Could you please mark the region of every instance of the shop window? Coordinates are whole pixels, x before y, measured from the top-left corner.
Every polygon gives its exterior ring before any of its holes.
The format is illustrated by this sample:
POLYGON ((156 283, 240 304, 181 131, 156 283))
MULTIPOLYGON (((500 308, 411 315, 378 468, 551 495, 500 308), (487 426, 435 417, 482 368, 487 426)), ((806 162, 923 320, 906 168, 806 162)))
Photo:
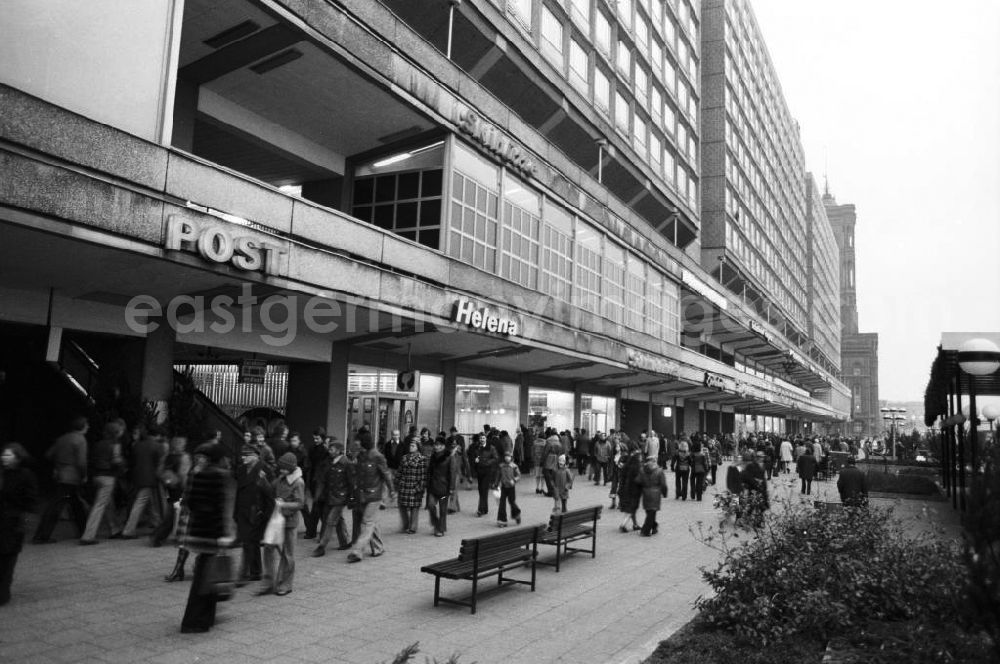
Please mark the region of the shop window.
POLYGON ((585 223, 579 223, 576 230, 575 247, 575 255, 576 273, 574 298, 578 307, 596 314, 600 313, 602 263, 601 251, 602 247, 602 236, 594 229, 585 223))
POLYGON ((482 433, 485 425, 509 432, 512 438, 516 436, 520 419, 519 415, 520 385, 470 378, 458 377, 456 381, 455 410, 456 428, 464 435, 468 437, 476 433, 482 433))
POLYGON ((439 141, 431 145, 381 158, 358 167, 355 171, 352 212, 354 217, 434 249, 441 249, 441 215, 443 142, 439 141))
POLYGON ((606 433, 613 428, 618 428, 617 417, 618 413, 617 398, 584 394, 581 397, 581 409, 580 426, 591 434, 598 432, 606 433))
POLYGON ((544 223, 542 230, 542 269, 539 281, 539 290, 557 299, 568 302, 570 298, 572 278, 573 256, 573 229, 572 218, 563 208, 546 200, 543 217, 544 223))
POLYGON ((574 429, 574 392, 530 388, 529 393, 528 405, 529 409, 528 422, 530 427, 544 431, 547 427, 552 427, 559 431, 574 429))
POLYGON ((602 306, 602 313, 604 317, 618 324, 623 323, 624 285, 625 278, 624 249, 607 241, 602 258, 602 274, 603 278, 601 284, 602 306))
POLYGON ((450 227, 448 250, 449 255, 470 265, 490 272, 494 271, 497 245, 499 169, 456 142, 455 151, 455 168, 452 178, 452 193, 450 227))
POLYGON ((504 181, 503 222, 500 261, 500 276, 533 290, 537 287, 541 201, 541 196, 525 184, 508 174, 504 181))

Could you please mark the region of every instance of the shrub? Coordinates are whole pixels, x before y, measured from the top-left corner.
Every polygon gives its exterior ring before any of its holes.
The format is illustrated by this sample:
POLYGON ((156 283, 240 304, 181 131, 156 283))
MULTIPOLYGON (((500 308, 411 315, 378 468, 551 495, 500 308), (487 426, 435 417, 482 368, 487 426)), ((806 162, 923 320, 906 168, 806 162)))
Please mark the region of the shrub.
POLYGON ((996 657, 1000 662, 1000 446, 995 446, 987 452, 987 462, 983 473, 971 479, 968 497, 968 510, 963 520, 965 543, 963 558, 968 574, 966 590, 967 602, 963 604, 967 623, 984 630, 992 640, 996 657))
POLYGON ((703 570, 704 577, 716 594, 711 597, 701 597, 695 602, 704 620, 711 626, 724 628, 757 643, 772 644, 799 633, 823 641, 874 619, 893 620, 921 617, 945 621, 953 618, 963 578, 957 547, 923 536, 909 540, 891 517, 891 510, 846 508, 841 512, 818 511, 802 504, 784 506, 783 512, 766 514, 752 536, 733 548, 725 532, 703 535, 703 541, 724 553, 715 570, 703 570))

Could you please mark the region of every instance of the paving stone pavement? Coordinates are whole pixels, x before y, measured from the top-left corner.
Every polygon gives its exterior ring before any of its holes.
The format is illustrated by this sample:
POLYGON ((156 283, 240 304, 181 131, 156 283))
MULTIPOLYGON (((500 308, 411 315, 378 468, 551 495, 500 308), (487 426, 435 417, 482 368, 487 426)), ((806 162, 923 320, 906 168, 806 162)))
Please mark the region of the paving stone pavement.
MULTIPOLYGON (((660 534, 650 538, 618 532, 622 514, 608 510, 608 490, 579 478, 570 496, 569 509, 598 504, 606 506, 598 527, 596 560, 583 553, 571 556, 558 574, 550 567, 538 567, 536 593, 521 585, 497 588, 486 581, 476 615, 463 606, 433 606, 433 577, 418 571, 422 565, 456 556, 461 538, 496 532, 494 500, 490 517, 474 517, 476 492, 461 490, 462 513, 450 516, 447 537, 432 537, 425 511, 417 535, 400 534, 397 512, 391 508, 381 513, 386 555, 348 565, 345 552, 332 551, 322 558, 309 557, 315 542, 298 540, 294 592, 284 597, 252 595, 252 586, 238 590, 233 600, 219 605, 217 626, 207 634, 179 634, 179 626, 191 581, 166 584, 162 579, 174 564, 174 547, 150 548, 147 541, 105 541, 90 547, 77 546, 70 524, 61 522, 55 545, 25 545, 16 570, 11 604, 0 609, 0 662, 149 662, 160 664, 199 662, 311 662, 370 664, 387 661, 408 644, 419 641, 421 653, 441 659, 458 652, 464 664, 555 662, 634 664, 649 655, 658 643, 694 616, 693 601, 707 590, 698 567, 715 565, 716 554, 692 537, 688 528, 697 522, 716 523, 711 486, 702 502, 674 500, 673 475, 668 473, 669 496, 659 514, 660 534)), ((546 522, 553 501, 534 494, 533 480, 524 477, 517 490, 525 524, 546 522)), ((468 596, 471 583, 442 580, 443 595, 468 596)), ((818 482, 813 492, 836 501, 833 482, 818 482)), ((553 556, 553 547, 540 547, 540 556, 553 556)), ((774 485, 790 487, 791 477, 785 476, 774 485)))

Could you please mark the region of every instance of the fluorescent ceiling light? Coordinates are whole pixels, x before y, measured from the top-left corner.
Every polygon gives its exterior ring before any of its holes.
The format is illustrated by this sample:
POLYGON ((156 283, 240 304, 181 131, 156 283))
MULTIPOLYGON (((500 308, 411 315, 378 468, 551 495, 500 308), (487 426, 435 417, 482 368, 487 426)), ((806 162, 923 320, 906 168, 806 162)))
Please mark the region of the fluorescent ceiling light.
POLYGON ((383 160, 378 161, 372 164, 372 168, 379 168, 403 161, 410 158, 413 155, 409 152, 399 153, 383 160))

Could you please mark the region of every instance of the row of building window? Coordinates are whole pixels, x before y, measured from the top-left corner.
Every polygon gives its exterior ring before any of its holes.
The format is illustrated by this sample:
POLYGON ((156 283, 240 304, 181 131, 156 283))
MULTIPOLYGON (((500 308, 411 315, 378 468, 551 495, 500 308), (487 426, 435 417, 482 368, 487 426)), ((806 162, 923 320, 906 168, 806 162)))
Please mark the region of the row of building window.
MULTIPOLYGON (((570 6, 568 15, 543 4, 540 11, 539 50, 577 90, 613 123, 616 130, 657 173, 692 205, 697 205, 698 142, 697 137, 697 96, 684 78, 678 78, 674 64, 655 40, 645 49, 637 42, 637 51, 643 58, 633 57, 632 46, 624 39, 618 39, 616 49, 612 50, 611 24, 600 9, 592 14, 595 18, 593 26, 588 23, 583 33, 570 17, 584 13, 581 8, 570 6), (597 51, 590 47, 586 40, 592 27, 597 51), (606 26, 607 44, 601 36, 606 32, 601 26, 606 26), (652 72, 649 67, 645 60, 652 61, 652 72)), ((685 46, 682 51, 688 59, 691 76, 697 76, 695 60, 685 46)))
POLYGON ((452 180, 450 229, 446 251, 450 256, 528 288, 545 293, 609 320, 675 343, 679 343, 679 287, 663 273, 610 239, 607 235, 534 189, 506 170, 493 165, 456 143, 452 180))

